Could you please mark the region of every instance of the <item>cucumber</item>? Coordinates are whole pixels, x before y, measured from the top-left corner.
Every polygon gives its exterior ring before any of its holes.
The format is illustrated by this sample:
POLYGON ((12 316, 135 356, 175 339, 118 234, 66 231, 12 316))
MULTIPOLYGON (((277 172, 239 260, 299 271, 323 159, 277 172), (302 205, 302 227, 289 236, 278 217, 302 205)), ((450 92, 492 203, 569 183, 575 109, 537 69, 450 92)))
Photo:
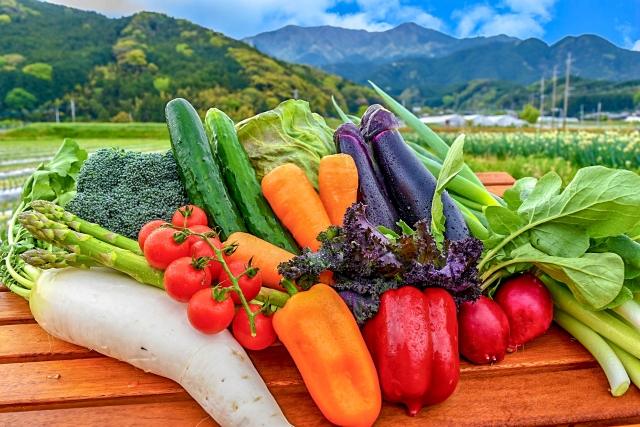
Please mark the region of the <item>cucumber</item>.
POLYGON ((218 164, 215 160, 202 122, 196 111, 189 102, 180 97, 169 102, 165 109, 166 118, 173 152, 176 160, 180 177, 187 190, 187 194, 191 203, 202 208, 210 220, 218 226, 222 240, 236 231, 247 231, 246 227, 233 200, 229 195, 224 183, 218 164))
POLYGON ((211 149, 217 158, 224 181, 231 197, 237 206, 249 232, 254 235, 294 254, 301 254, 298 246, 290 233, 279 221, 263 194, 254 170, 251 165, 247 154, 240 142, 233 122, 225 113, 214 108, 208 111, 205 118, 206 129, 211 138, 211 149))

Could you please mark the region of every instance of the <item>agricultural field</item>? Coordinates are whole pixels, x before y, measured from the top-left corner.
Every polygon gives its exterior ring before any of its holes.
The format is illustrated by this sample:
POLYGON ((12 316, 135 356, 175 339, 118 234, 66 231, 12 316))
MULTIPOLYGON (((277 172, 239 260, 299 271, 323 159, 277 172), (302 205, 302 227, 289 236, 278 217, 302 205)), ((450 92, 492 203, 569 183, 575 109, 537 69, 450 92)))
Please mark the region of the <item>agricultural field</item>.
POLYGON ((36 124, 0 134, 0 237, 4 232, 7 219, 20 195, 24 184, 33 171, 43 162, 47 162, 57 151, 65 136, 74 138, 81 147, 91 153, 103 147, 116 146, 121 148, 145 152, 163 151, 170 149, 166 125, 159 124, 129 125, 116 125, 102 124, 58 125, 36 124))

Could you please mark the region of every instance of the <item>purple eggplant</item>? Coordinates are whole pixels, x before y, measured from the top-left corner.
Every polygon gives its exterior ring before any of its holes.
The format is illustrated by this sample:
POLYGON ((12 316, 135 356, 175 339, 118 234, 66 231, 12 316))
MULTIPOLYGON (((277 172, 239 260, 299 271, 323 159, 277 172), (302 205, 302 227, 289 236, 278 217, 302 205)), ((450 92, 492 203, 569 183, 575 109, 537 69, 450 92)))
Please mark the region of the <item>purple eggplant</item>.
MULTIPOLYGON (((436 179, 420 161, 406 143, 398 131, 398 123, 394 115, 386 109, 375 105, 370 107, 363 117, 361 124, 362 133, 366 141, 370 142, 377 163, 385 180, 386 186, 401 217, 407 224, 412 225, 425 218, 431 221, 431 209, 437 183, 436 179)), ((441 196, 444 207, 443 211, 446 218, 444 237, 451 240, 462 240, 470 235, 464 218, 461 212, 446 191, 441 196)))
POLYGON ((380 225, 399 232, 398 222, 399 216, 388 195, 381 173, 373 161, 373 154, 370 147, 366 144, 358 127, 351 123, 347 123, 340 126, 334 133, 334 139, 338 152, 350 155, 354 159, 358 172, 359 185, 358 190, 358 200, 367 205, 366 217, 375 226, 380 225))

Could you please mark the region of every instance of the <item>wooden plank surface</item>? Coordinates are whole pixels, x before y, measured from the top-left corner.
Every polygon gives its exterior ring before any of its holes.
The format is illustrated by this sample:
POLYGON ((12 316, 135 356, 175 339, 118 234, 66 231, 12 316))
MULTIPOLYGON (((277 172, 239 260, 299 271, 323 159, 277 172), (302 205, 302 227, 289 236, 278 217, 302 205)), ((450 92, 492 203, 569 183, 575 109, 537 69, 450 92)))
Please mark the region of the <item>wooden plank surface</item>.
MULTIPOLYGON (((0 426, 122 426, 150 427, 159 425, 212 427, 217 425, 179 385, 167 379, 143 372, 127 364, 105 357, 94 351, 67 343, 50 336, 35 323, 25 300, 8 292, 0 286, 0 426)), ((474 365, 462 360, 460 382, 454 395, 442 404, 424 408, 416 418, 407 417, 403 405, 384 403, 376 426, 489 426, 493 425, 520 426, 566 425, 586 427, 640 423, 640 391, 634 386, 621 398, 612 398, 606 378, 592 356, 565 332, 553 325, 549 331, 500 363, 489 365, 474 365)), ((295 364, 284 347, 278 344, 260 352, 247 352, 291 423, 303 427, 331 425, 322 415, 310 397, 295 364)), ((516 180, 503 173, 478 174, 491 193, 500 194, 516 180)))
POLYGON ((23 298, 15 294, 8 292, 0 292, 0 325, 24 323, 33 323, 35 322, 29 308, 27 301, 23 298))

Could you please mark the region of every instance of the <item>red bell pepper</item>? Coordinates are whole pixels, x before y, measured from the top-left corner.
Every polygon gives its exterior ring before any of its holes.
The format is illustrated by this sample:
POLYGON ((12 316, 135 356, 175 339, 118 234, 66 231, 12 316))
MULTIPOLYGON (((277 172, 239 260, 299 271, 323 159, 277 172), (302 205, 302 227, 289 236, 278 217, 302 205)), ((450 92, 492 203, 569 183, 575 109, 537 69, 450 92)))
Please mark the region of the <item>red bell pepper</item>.
POLYGON ((408 407, 409 415, 415 416, 423 405, 440 403, 450 396, 456 388, 460 376, 458 345, 458 331, 455 301, 445 290, 438 288, 430 288, 422 292, 415 288, 406 286, 396 290, 389 290, 382 295, 379 312, 363 326, 362 332, 378 372, 383 399, 392 402, 401 402, 408 407))

